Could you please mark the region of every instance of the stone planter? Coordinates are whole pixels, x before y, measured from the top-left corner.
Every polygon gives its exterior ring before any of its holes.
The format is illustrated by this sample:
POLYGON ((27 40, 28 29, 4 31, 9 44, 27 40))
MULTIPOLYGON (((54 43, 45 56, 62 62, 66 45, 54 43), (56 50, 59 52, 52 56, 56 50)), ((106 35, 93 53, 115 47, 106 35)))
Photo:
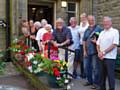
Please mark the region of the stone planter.
POLYGON ((31 85, 34 85, 32 86, 36 89, 34 90, 50 90, 50 88, 40 81, 39 77, 38 76, 31 73, 23 66, 25 65, 21 66, 22 65, 17 62, 18 61, 13 60, 13 64, 17 67, 15 68, 18 68, 21 73, 28 79, 31 85))
POLYGON ((44 72, 41 72, 37 74, 36 75, 43 83, 52 88, 60 88, 56 83, 56 78, 55 77, 44 72), (44 80, 45 81, 43 81, 43 80, 44 80))

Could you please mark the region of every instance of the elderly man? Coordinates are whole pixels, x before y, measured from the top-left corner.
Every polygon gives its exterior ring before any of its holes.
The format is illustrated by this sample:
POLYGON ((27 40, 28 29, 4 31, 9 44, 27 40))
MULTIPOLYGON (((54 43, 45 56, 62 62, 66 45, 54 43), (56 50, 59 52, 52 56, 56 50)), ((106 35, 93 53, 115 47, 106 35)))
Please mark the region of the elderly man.
MULTIPOLYGON (((59 47, 66 47, 66 49, 68 45, 69 46, 72 40, 72 36, 70 30, 69 28, 68 30, 68 28, 64 26, 64 22, 62 18, 58 18, 56 21, 56 28, 53 32, 53 42, 54 46, 59 47)), ((60 59, 61 60, 65 60, 65 49, 59 48, 59 52, 58 55, 60 59)), ((68 72, 72 74, 72 73, 69 66, 68 67, 68 72)), ((69 64, 69 59, 68 62, 69 64)))
POLYGON ((90 88, 95 89, 97 88, 98 85, 99 87, 99 62, 97 54, 96 43, 96 41, 97 37, 93 37, 94 33, 99 32, 97 33, 101 32, 102 29, 101 29, 99 25, 96 25, 95 21, 95 17, 91 15, 89 15, 88 18, 89 26, 87 30, 85 31, 83 39, 84 56, 85 57, 84 61, 85 59, 85 69, 86 75, 88 82, 84 85, 86 86, 91 85, 93 86, 90 88))
POLYGON ((70 49, 75 51, 75 56, 74 53, 69 53, 71 54, 69 58, 72 66, 74 66, 74 71, 73 70, 73 68, 71 68, 73 72, 74 77, 75 78, 77 78, 77 70, 76 72, 78 64, 80 61, 80 36, 79 31, 80 27, 77 25, 77 21, 76 17, 71 17, 69 23, 70 21, 70 26, 68 27, 70 30, 72 35, 72 39, 74 43, 73 44, 69 46, 69 50, 70 49), (74 65, 73 64, 74 61, 74 65))
POLYGON ((119 43, 119 34, 118 30, 112 27, 112 22, 110 17, 107 16, 103 18, 103 23, 104 29, 101 33, 97 41, 97 45, 98 55, 100 59, 100 62, 101 76, 100 89, 98 90, 106 90, 106 84, 105 86, 106 81, 106 77, 108 77, 109 86, 109 90, 115 90, 115 75, 114 71, 115 67, 115 61, 117 53, 117 46, 119 43))

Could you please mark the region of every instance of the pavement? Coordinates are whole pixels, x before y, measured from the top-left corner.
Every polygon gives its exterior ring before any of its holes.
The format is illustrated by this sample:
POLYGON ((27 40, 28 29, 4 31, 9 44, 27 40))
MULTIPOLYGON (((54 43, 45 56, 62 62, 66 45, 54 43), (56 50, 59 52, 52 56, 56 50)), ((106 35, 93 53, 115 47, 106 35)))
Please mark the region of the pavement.
MULTIPOLYGON (((82 85, 87 81, 83 79, 74 79, 71 83, 70 85, 71 87, 72 88, 67 90, 94 90, 96 89, 91 89, 90 86, 86 86, 82 85)), ((116 79, 116 87, 115 85, 116 89, 114 90, 120 90, 120 80, 116 79)), ((52 88, 51 90, 64 90, 62 89, 52 88)), ((106 80, 107 87, 108 89, 108 84, 106 80)))
MULTIPOLYGON (((15 67, 10 63, 9 65, 8 63, 5 71, 5 74, 4 75, 0 75, 0 90, 35 90, 28 82, 28 80, 22 76, 19 72, 20 71, 15 70, 15 67)), ((70 90, 93 90, 91 89, 90 88, 90 87, 82 85, 87 81, 84 79, 80 78, 78 79, 73 79, 69 85, 71 86, 70 90)), ((48 76, 46 76, 42 75, 45 77, 39 78, 44 83, 52 89, 50 90, 63 90, 63 88, 53 87, 52 88, 52 83, 51 81, 53 80, 48 80, 48 76)), ((120 80, 116 79, 116 89, 114 90, 120 90, 120 80)), ((107 85, 107 89, 108 88, 108 84, 106 81, 107 85)))
POLYGON ((23 77, 23 75, 18 72, 20 71, 17 71, 12 63, 7 63, 6 66, 4 74, 0 75, 0 90, 36 90, 29 84, 27 79, 23 77))

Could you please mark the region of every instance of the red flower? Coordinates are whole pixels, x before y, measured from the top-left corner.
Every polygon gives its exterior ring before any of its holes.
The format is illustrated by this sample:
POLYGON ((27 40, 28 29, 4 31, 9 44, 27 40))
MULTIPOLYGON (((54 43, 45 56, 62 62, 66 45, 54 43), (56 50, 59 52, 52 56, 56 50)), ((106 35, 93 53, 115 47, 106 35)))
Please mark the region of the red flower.
POLYGON ((25 63, 26 62, 28 61, 28 57, 26 56, 24 56, 25 63))
POLYGON ((24 55, 26 53, 23 51, 18 52, 19 54, 24 55))
POLYGON ((53 72, 56 77, 59 77, 60 75, 60 73, 58 69, 57 68, 53 68, 53 72))
POLYGON ((31 62, 29 61, 27 61, 26 64, 27 66, 31 66, 31 62))
POLYGON ((24 50, 28 49, 30 47, 28 46, 24 46, 23 49, 24 50))

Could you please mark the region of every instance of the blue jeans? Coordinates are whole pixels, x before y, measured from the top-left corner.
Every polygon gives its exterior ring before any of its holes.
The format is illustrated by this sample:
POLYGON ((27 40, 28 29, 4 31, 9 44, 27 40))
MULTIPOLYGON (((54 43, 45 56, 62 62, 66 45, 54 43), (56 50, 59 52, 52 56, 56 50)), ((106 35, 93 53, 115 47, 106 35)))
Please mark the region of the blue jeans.
POLYGON ((99 67, 100 69, 99 64, 99 60, 97 55, 96 54, 94 55, 87 55, 89 56, 85 57, 84 62, 84 67, 87 79, 89 83, 99 85, 100 81, 100 71, 99 67))

